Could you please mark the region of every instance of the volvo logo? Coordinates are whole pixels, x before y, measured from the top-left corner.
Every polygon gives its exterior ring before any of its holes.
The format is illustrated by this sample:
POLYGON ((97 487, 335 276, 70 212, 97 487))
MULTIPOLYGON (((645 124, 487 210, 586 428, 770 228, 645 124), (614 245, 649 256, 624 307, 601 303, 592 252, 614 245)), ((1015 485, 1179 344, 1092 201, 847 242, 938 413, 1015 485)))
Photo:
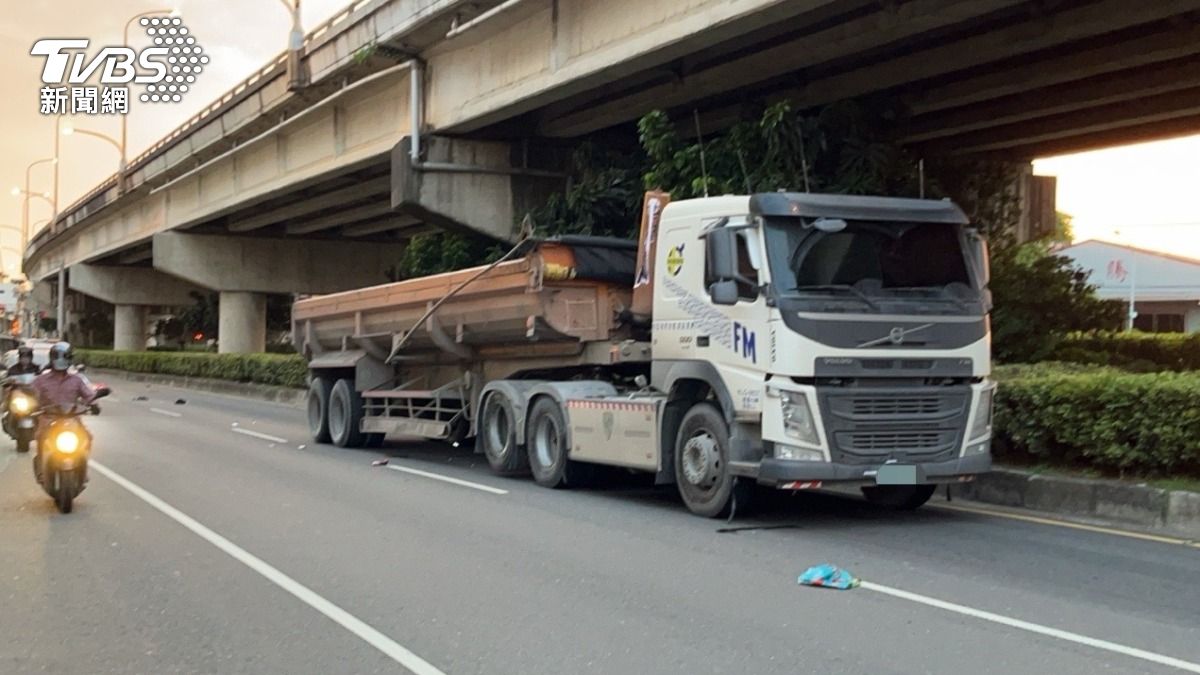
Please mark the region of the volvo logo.
POLYGON ((905 329, 899 326, 894 327, 889 330, 888 334, 882 337, 864 342, 858 345, 857 348, 862 348, 880 345, 886 343, 890 343, 893 345, 900 345, 904 343, 906 337, 916 332, 924 330, 933 326, 933 322, 905 329))

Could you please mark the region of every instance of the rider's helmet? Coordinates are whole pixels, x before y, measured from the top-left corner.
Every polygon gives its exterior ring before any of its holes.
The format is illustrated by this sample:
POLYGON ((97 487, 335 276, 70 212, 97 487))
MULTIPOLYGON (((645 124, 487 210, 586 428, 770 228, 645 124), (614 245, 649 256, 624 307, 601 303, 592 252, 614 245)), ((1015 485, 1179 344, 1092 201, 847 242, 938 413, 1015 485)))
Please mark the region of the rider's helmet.
POLYGON ((33 363, 33 349, 28 346, 20 346, 18 349, 18 362, 25 366, 33 363))
POLYGON ((49 359, 51 368, 56 371, 66 371, 70 366, 72 353, 72 349, 70 344, 64 341, 60 341, 51 347, 49 353, 49 359))

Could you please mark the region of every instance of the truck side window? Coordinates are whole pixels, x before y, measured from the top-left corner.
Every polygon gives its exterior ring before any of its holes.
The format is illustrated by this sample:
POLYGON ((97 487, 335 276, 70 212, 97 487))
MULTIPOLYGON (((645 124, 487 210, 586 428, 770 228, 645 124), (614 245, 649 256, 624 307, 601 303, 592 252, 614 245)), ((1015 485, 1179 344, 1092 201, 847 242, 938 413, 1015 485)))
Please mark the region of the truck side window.
MULTIPOLYGON (((753 230, 743 229, 738 232, 737 243, 738 271, 741 276, 754 281, 754 285, 738 280, 739 297, 744 300, 753 301, 758 297, 759 271, 761 264, 757 250, 752 249, 750 240, 753 230)), ((709 270, 706 261, 705 276, 705 289, 717 280, 709 270)))

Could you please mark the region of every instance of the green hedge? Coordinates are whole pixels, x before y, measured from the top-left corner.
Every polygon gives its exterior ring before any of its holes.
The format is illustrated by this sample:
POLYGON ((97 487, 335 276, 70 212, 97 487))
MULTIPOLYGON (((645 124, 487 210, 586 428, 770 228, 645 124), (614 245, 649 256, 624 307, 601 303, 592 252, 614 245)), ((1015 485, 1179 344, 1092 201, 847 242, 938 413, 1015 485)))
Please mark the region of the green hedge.
POLYGON ((1136 372, 1175 371, 1185 371, 1200 370, 1200 334, 1155 334, 1134 332, 1130 333, 1105 333, 1067 336, 1057 348, 1052 356, 1054 360, 1113 366, 1136 372))
POLYGON ((996 441, 993 448, 998 459, 1042 463, 1067 467, 1096 469, 1109 474, 1155 476, 1200 475, 1200 375, 1189 373, 1163 373, 1135 374, 1108 368, 1089 369, 1071 364, 997 368, 998 387, 995 414, 996 441))
POLYGON ((218 354, 199 352, 120 352, 93 350, 76 350, 76 361, 94 367, 145 373, 200 377, 294 387, 306 387, 308 375, 307 364, 300 355, 264 354, 218 354))

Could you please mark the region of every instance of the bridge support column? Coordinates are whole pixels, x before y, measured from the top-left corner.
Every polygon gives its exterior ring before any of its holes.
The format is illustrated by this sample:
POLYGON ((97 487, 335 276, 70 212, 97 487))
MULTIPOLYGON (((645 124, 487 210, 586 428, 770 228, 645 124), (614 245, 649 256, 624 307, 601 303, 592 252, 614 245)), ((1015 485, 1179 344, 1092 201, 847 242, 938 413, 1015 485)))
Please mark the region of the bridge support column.
POLYGON ((236 291, 222 291, 219 295, 218 322, 218 352, 223 353, 260 353, 265 351, 266 341, 266 295, 259 293, 236 291))
POLYGON ((392 207, 416 219, 445 229, 478 233, 500 240, 515 241, 518 228, 524 216, 532 209, 542 205, 551 194, 562 191, 566 184, 566 158, 561 150, 502 142, 469 140, 431 136, 422 138, 424 159, 414 165, 409 150, 412 138, 405 138, 392 149, 392 207))
POLYGON ((119 304, 114 307, 114 351, 142 351, 145 347, 145 325, 146 309, 145 305, 119 304))

